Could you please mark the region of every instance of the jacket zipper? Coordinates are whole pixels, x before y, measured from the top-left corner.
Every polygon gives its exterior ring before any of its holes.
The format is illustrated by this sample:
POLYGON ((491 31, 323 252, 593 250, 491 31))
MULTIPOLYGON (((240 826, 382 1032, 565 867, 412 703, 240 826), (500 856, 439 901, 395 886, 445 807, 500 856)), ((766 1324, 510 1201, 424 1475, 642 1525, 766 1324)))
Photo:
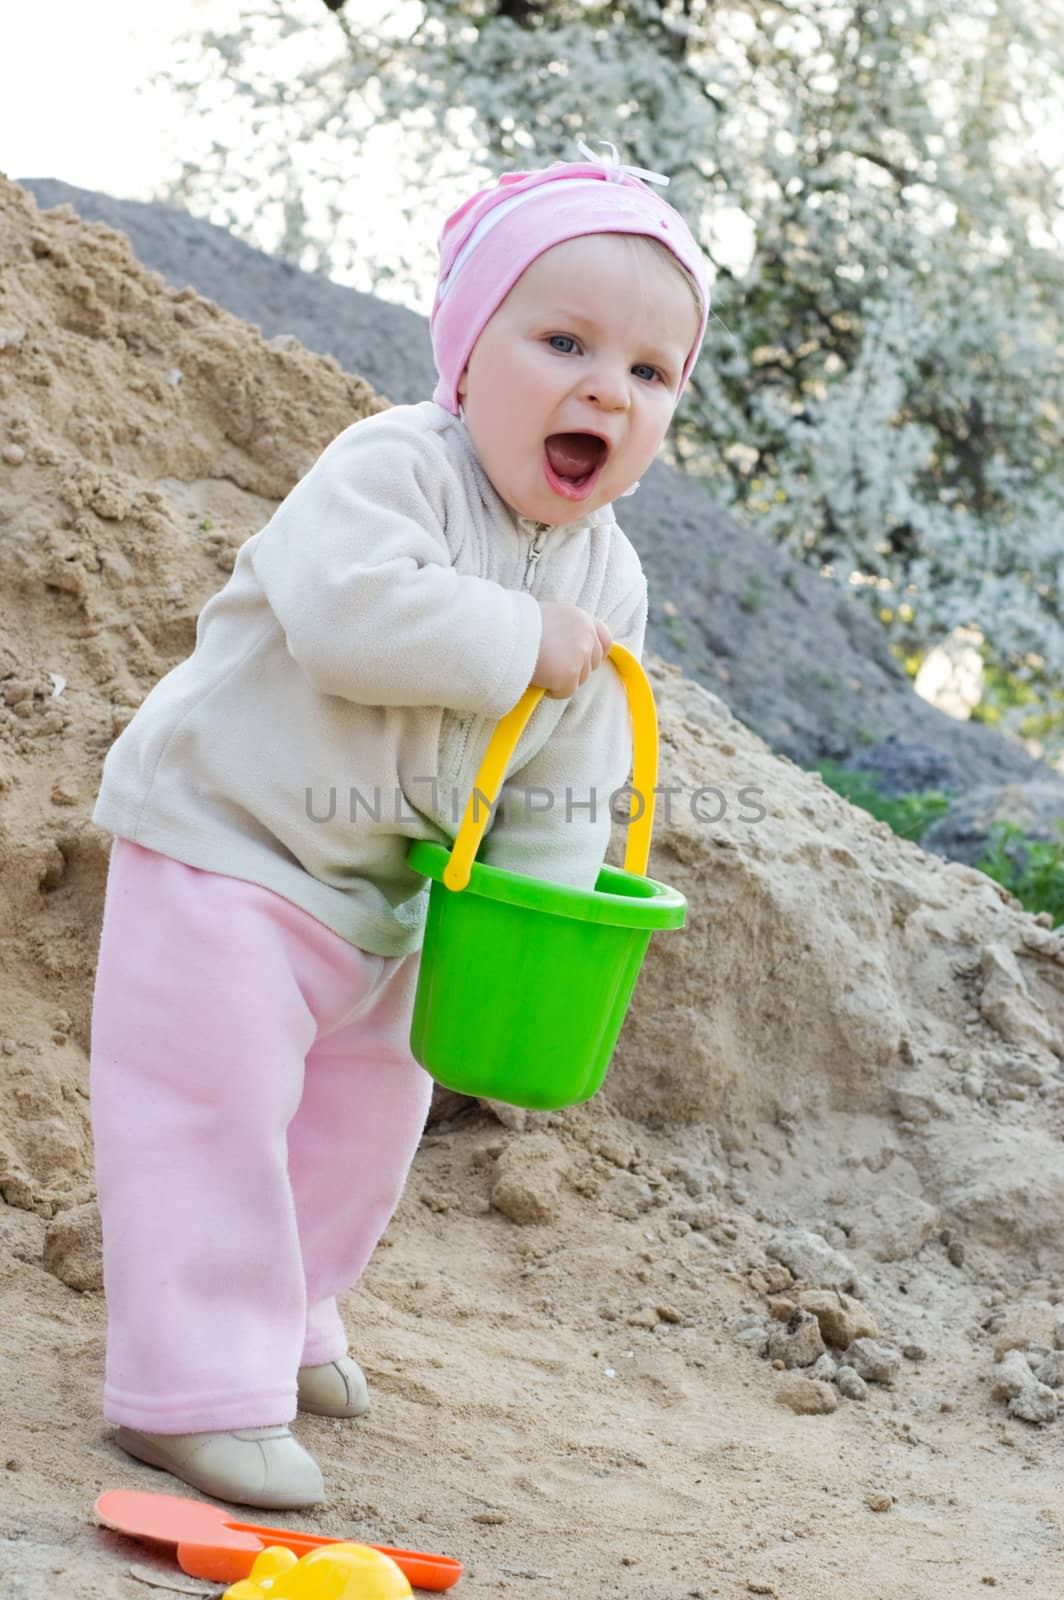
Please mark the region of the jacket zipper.
MULTIPOLYGON (((543 552, 543 543, 549 524, 539 524, 529 540, 522 586, 524 591, 530 591, 534 582, 538 562, 543 552)), ((471 716, 464 724, 461 730, 461 742, 457 762, 457 770, 460 772, 465 760, 474 728, 485 719, 471 716)))
POLYGON ((527 591, 531 590, 535 575, 537 563, 542 553, 542 544, 546 529, 546 525, 540 524, 529 542, 522 588, 527 591))

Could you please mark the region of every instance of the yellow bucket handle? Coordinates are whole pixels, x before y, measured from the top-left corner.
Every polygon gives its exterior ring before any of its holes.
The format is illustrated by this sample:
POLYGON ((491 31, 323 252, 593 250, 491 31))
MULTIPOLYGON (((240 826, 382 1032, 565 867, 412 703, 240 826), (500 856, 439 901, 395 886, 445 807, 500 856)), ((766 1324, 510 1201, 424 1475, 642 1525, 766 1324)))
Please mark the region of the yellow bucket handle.
MULTIPOLYGON (((623 646, 615 644, 608 654, 626 689, 633 731, 633 780, 624 863, 624 871, 639 875, 646 874, 653 825, 658 763, 658 733, 655 703, 649 682, 639 660, 623 646)), ((472 865, 519 738, 545 690, 531 685, 512 709, 498 723, 484 757, 443 874, 444 885, 459 892, 469 884, 472 865)))

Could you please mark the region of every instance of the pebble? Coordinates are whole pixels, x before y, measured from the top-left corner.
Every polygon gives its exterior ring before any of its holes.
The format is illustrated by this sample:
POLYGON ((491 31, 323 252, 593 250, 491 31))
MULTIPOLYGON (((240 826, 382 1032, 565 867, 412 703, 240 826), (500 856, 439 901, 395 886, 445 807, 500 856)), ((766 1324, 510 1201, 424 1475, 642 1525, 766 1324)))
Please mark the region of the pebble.
POLYGON ((1048 1303, 1035 1303, 1021 1306, 1010 1313, 1004 1321, 994 1343, 994 1359, 999 1362, 1010 1349, 1027 1349, 1031 1344, 1052 1345, 1056 1330, 1056 1313, 1048 1303))
POLYGON ((95 1201, 89 1201, 59 1212, 47 1226, 42 1256, 42 1266, 67 1286, 80 1292, 102 1289, 103 1283, 102 1242, 99 1212, 95 1201))
POLYGON ((854 1368, 861 1377, 868 1381, 886 1384, 891 1383, 900 1366, 900 1352, 893 1346, 884 1341, 863 1338, 854 1340, 845 1353, 843 1363, 854 1368))
POLYGON ((872 1492, 866 1498, 866 1505, 873 1511, 879 1513, 888 1511, 893 1504, 893 1497, 887 1492, 872 1492))
POLYGON ((564 1148, 559 1141, 547 1134, 536 1134, 519 1139, 504 1147, 495 1164, 491 1194, 491 1205, 518 1225, 543 1224, 554 1220, 559 1206, 561 1180, 567 1164, 564 1148))
POLYGON ((770 1359, 781 1359, 787 1368, 811 1366, 824 1352, 824 1345, 817 1318, 810 1312, 798 1309, 786 1324, 775 1324, 769 1329, 767 1339, 767 1352, 770 1359))
POLYGON ((814 1379, 830 1382, 834 1381, 839 1370, 837 1363, 830 1353, 824 1352, 817 1360, 810 1369, 809 1376, 814 1379))
POLYGON ((804 1415, 830 1414, 838 1408, 838 1397, 832 1385, 797 1374, 791 1374, 781 1379, 776 1390, 776 1400, 797 1414, 804 1415))
POLYGON ((849 1399, 859 1401, 864 1400, 868 1393, 868 1387, 863 1378, 850 1366, 841 1366, 838 1370, 834 1380, 840 1394, 849 1399))
POLYGON ((765 1295, 782 1295, 791 1288, 794 1280, 789 1269, 776 1262, 771 1262, 765 1265, 752 1269, 749 1276, 749 1282, 756 1291, 765 1295))
POLYGON ((1054 1389, 1064 1387, 1064 1351, 1039 1353, 1037 1359, 1031 1359, 1032 1369, 1037 1380, 1054 1389))
POLYGON ((910 1343, 902 1347, 902 1354, 908 1360, 915 1362, 921 1362, 927 1359, 928 1352, 925 1348, 918 1344, 910 1343))
POLYGON ((25 461, 26 453, 24 448, 13 443, 5 446, 2 453, 4 462, 9 465, 15 466, 20 465, 25 461))
POLYGON ((875 1320, 865 1306, 858 1300, 838 1291, 816 1289, 802 1292, 799 1297, 801 1307, 816 1316, 824 1342, 844 1350, 858 1337, 877 1338, 879 1330, 875 1320))
POLYGON ((954 1240, 947 1246, 947 1257, 949 1261, 953 1266, 958 1267, 963 1266, 965 1259, 965 1248, 962 1242, 958 1240, 954 1240))
POLYGON ((766 1252, 789 1268, 795 1277, 812 1286, 843 1289, 849 1289, 854 1283, 857 1271, 847 1257, 833 1247, 819 1234, 806 1230, 794 1229, 775 1234, 766 1247, 766 1252))
POLYGON ((17 1051, 17 1041, 12 1038, 8 1038, 3 1041, 3 1050, 4 1054, 9 1056, 14 1055, 17 1051))
POLYGON ((1058 1401, 1053 1389, 1036 1378, 1022 1352, 1014 1348, 1005 1352, 992 1392, 994 1398, 1007 1400, 1008 1413, 1022 1420, 1036 1424, 1055 1421, 1058 1411, 1058 1401))

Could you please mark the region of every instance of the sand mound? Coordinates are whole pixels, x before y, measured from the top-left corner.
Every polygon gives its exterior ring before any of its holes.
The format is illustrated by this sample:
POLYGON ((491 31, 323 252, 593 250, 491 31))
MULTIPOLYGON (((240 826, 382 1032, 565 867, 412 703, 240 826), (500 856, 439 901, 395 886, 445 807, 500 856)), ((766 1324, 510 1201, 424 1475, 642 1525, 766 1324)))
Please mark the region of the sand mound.
MULTIPOLYGON (((1064 943, 972 869, 925 856, 773 754, 712 695, 654 662, 670 815, 661 816, 651 871, 688 894, 689 929, 656 939, 606 1091, 592 1106, 504 1126, 469 1104, 429 1133, 400 1214, 349 1311, 377 1408, 355 1431, 320 1418, 298 1424, 324 1463, 333 1498, 308 1525, 456 1553, 470 1562, 466 1593, 605 1596, 969 1597, 988 1579, 1050 1596, 1064 1579, 1052 1485, 1064 1367, 1060 1243, 1064 1212, 1064 943)), ((64 1572, 86 1597, 143 1593, 128 1569, 157 1559, 86 1527, 94 1494, 107 1483, 174 1488, 116 1453, 97 1417, 103 1311, 85 1096, 89 1005, 108 841, 88 821, 103 753, 153 682, 192 645, 195 617, 247 537, 336 431, 384 403, 331 361, 259 334, 137 265, 120 235, 61 210, 41 216, 21 190, 0 181, 0 882, 0 1173, 7 1470, 0 1494, 0 1567, 43 1596, 64 1572)))
POLYGON ((4 1136, 0 1184, 9 1201, 44 1211, 88 1195, 89 1157, 82 1093, 90 990, 108 840, 88 823, 102 756, 155 679, 191 649, 197 612, 231 565, 233 552, 340 429, 383 405, 363 381, 283 340, 272 345, 190 291, 174 292, 134 260, 124 237, 101 225, 86 227, 68 210, 41 216, 17 187, 0 188, 0 482, 0 591, 5 596, 0 641, 0 882, 5 918, 0 949, 4 990, 2 1036, 15 1044, 6 1061, 4 1136))

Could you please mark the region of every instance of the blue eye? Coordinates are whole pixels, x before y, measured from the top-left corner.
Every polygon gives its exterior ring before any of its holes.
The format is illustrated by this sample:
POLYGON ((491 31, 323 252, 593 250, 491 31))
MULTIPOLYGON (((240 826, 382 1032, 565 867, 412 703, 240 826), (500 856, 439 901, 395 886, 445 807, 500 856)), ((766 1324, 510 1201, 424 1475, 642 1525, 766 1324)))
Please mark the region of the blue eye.
POLYGON ((569 349, 561 350, 558 353, 573 353, 576 348, 576 341, 572 336, 566 335, 555 335, 550 337, 548 341, 551 347, 556 349, 562 344, 569 346, 569 349))
POLYGON ((632 370, 638 375, 644 373, 648 375, 648 382, 659 376, 658 370, 648 364, 637 364, 632 370))

